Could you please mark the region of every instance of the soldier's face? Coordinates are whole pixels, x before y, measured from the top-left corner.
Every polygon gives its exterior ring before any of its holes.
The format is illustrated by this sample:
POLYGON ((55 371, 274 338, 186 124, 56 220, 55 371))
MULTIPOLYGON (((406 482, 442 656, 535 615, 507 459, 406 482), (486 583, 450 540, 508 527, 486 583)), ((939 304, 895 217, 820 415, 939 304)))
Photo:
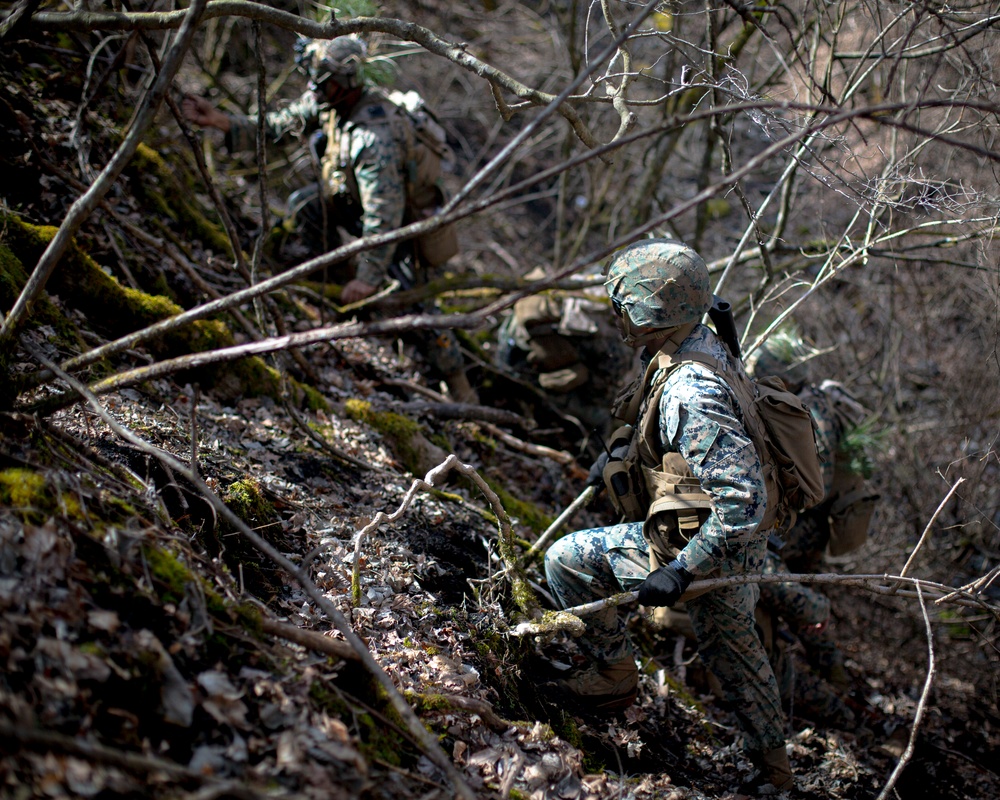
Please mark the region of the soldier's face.
POLYGON ((335 106, 344 99, 350 90, 349 90, 328 76, 319 82, 312 78, 309 83, 309 89, 313 94, 316 101, 319 105, 326 105, 335 106))

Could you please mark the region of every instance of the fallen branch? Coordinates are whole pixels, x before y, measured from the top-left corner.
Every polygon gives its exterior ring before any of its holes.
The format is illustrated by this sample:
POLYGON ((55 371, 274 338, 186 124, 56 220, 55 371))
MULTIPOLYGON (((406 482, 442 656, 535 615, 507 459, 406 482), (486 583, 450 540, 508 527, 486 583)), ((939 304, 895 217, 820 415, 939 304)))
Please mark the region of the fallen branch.
MULTIPOLYGON (((856 586, 872 593, 893 596, 923 598, 923 592, 931 592, 942 599, 954 595, 949 603, 987 611, 1000 621, 1000 607, 988 603, 977 596, 955 591, 953 587, 930 581, 886 574, 875 575, 802 574, 776 573, 743 575, 696 581, 689 586, 688 592, 699 594, 713 589, 752 583, 787 583, 835 584, 856 586), (905 583, 915 587, 916 591, 900 592, 893 586, 886 586, 888 582, 905 583)), ((554 612, 545 612, 539 621, 520 623, 509 631, 514 635, 536 635, 565 630, 575 635, 584 632, 586 625, 580 618, 605 609, 638 601, 638 591, 617 594, 589 603, 554 612)))
POLYGON ((266 634, 284 639, 314 651, 345 660, 360 661, 358 654, 349 644, 329 637, 315 631, 311 631, 288 623, 284 623, 262 615, 260 622, 260 629, 266 634))
POLYGON ((424 725, 402 696, 392 680, 379 665, 343 614, 312 581, 308 575, 257 533, 246 525, 196 473, 172 455, 152 445, 118 423, 83 384, 65 372, 49 359, 35 346, 25 341, 23 345, 37 361, 49 369, 83 398, 114 433, 151 455, 167 468, 181 474, 196 488, 217 513, 245 538, 291 576, 334 624, 365 666, 384 689, 391 704, 405 724, 410 733, 433 762, 442 769, 449 778, 457 794, 466 800, 475 800, 475 796, 436 738, 424 725))
MULTIPOLYGON (((491 730, 500 733, 507 731, 514 727, 514 723, 504 719, 497 715, 491 704, 484 700, 457 694, 433 694, 428 697, 436 702, 442 701, 448 704, 451 708, 466 711, 478 715, 491 730)), ((416 694, 417 699, 422 699, 424 695, 416 694)), ((435 709, 427 708, 428 712, 435 709)))
POLYGON ((448 472, 454 470, 471 479, 485 496, 497 519, 498 531, 498 548, 511 580, 515 600, 523 612, 534 619, 540 613, 536 597, 516 557, 510 519, 498 497, 473 467, 462 463, 455 454, 450 454, 442 464, 427 472, 424 479, 414 479, 396 510, 389 514, 378 512, 373 520, 355 534, 355 546, 351 593, 354 604, 360 604, 360 573, 361 547, 367 536, 384 523, 397 521, 409 507, 420 491, 434 490, 436 482, 443 478, 448 472))
MULTIPOLYGON (((575 459, 567 452, 524 441, 499 428, 491 422, 484 420, 489 417, 479 418, 481 427, 506 445, 519 452, 523 452, 533 456, 550 459, 564 465, 572 464, 575 459)), ((408 382, 396 380, 383 380, 383 384, 409 389, 443 403, 447 400, 445 396, 429 388, 408 382)), ((498 414, 509 415, 510 422, 528 431, 536 424, 510 412, 478 406, 468 406, 464 404, 448 404, 463 408, 479 408, 498 414)), ((405 410, 416 404, 411 403, 402 406, 405 410)), ((504 423, 507 418, 500 418, 499 422, 504 423)), ((418 414, 420 409, 414 409, 418 414)))
POLYGON ((587 504, 595 496, 597 489, 589 484, 580 494, 553 522, 539 537, 536 541, 523 556, 523 563, 528 564, 544 553, 550 542, 566 523, 579 509, 587 504))
POLYGON ((410 414, 431 416, 441 419, 473 420, 520 427, 528 431, 534 426, 533 422, 513 412, 472 403, 438 402, 434 403, 419 401, 398 404, 393 408, 410 414))
POLYGON ((0 741, 5 741, 4 751, 9 754, 13 749, 10 744, 39 751, 65 753, 147 776, 160 772, 171 777, 197 781, 203 783, 213 781, 210 777, 199 771, 159 757, 121 750, 89 741, 81 736, 69 736, 55 732, 35 728, 27 724, 18 724, 0 718, 0 741))
POLYGON ((498 428, 491 423, 483 422, 482 427, 495 437, 513 449, 533 456, 551 459, 557 463, 564 465, 569 465, 575 460, 571 454, 542 445, 526 442, 498 428))

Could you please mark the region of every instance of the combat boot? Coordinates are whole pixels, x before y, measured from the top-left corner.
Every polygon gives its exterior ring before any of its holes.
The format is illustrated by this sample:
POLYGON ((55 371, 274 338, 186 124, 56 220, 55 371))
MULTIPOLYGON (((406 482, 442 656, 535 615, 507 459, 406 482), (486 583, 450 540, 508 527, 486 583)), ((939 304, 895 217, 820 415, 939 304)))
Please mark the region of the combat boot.
POLYGON ((794 779, 785 746, 782 746, 766 752, 748 752, 747 756, 751 762, 759 771, 758 775, 750 782, 740 787, 741 793, 750 793, 765 794, 794 789, 794 779), (773 791, 768 790, 768 786, 773 787, 773 791))
POLYGON ((569 676, 555 681, 551 685, 556 693, 583 712, 600 715, 611 714, 624 710, 634 704, 637 695, 638 679, 638 670, 633 656, 629 655, 615 662, 601 662, 575 672, 569 676))

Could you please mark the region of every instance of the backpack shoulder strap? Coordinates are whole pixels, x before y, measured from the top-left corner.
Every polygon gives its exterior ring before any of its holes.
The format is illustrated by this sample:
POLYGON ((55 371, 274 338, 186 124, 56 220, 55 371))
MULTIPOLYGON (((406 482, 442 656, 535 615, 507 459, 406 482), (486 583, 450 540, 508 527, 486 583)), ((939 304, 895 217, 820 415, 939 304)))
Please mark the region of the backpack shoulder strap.
MULTIPOLYGON (((634 425, 638 418, 645 398, 648 394, 658 370, 665 369, 671 371, 682 363, 661 362, 661 356, 665 355, 668 357, 674 353, 694 329, 696 323, 690 323, 677 329, 666 341, 657 354, 650 361, 634 393, 628 401, 621 414, 620 419, 627 424, 634 425)), ((660 382, 667 377, 663 374, 660 382)))

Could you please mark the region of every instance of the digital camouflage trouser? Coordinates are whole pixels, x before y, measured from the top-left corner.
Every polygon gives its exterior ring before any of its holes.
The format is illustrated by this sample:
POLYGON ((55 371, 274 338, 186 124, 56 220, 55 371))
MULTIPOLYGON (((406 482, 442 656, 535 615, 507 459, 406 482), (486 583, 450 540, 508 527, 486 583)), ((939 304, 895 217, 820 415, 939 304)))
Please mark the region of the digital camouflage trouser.
MULTIPOLYGON (((854 723, 854 714, 826 681, 838 670, 843 671, 843 656, 830 634, 829 627, 817 629, 817 625, 828 621, 830 614, 830 600, 824 595, 802 583, 762 583, 757 621, 771 628, 764 632, 765 646, 778 680, 782 698, 788 704, 794 703, 802 714, 816 721, 847 729, 854 723), (777 621, 780 616, 801 643, 806 660, 818 674, 802 669, 796 670, 792 656, 780 640, 777 621)), ((764 567, 765 575, 787 571, 787 567, 777 555, 769 552, 764 567)))
MULTIPOLYGON (((744 733, 746 750, 766 752, 784 745, 784 721, 776 682, 754 623, 754 612, 759 588, 752 584, 717 589, 686 602, 702 659, 718 679, 744 733)), ((636 589, 649 573, 649 549, 641 534, 642 523, 630 523, 579 531, 556 541, 546 554, 545 569, 549 587, 564 609, 600 598, 636 589)), ((596 661, 615 661, 633 652, 624 623, 614 607, 585 617, 588 632, 577 641, 583 653, 596 661)), ((761 570, 765 545, 763 541, 744 547, 739 560, 723 565, 722 574, 728 575, 761 570)))

